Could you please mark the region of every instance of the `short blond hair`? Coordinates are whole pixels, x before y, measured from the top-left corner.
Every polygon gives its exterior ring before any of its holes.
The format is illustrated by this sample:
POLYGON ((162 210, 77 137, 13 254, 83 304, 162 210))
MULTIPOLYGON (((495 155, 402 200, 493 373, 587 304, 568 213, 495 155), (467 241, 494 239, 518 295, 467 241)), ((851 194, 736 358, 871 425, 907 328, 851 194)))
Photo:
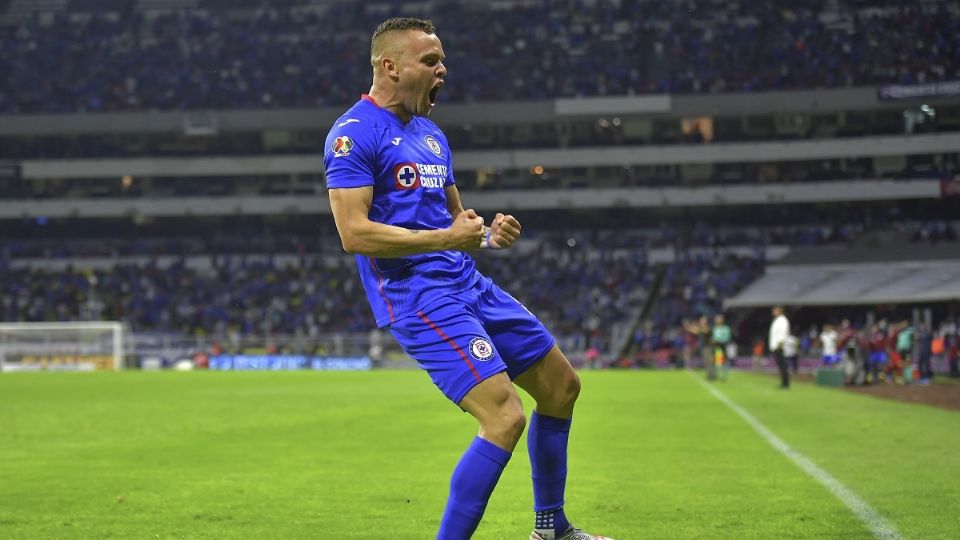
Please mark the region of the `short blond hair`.
POLYGON ((436 34, 436 27, 432 21, 417 18, 407 17, 400 17, 388 19, 379 24, 373 33, 371 40, 371 58, 374 62, 379 55, 378 46, 383 35, 393 32, 411 30, 420 30, 427 34, 436 34))

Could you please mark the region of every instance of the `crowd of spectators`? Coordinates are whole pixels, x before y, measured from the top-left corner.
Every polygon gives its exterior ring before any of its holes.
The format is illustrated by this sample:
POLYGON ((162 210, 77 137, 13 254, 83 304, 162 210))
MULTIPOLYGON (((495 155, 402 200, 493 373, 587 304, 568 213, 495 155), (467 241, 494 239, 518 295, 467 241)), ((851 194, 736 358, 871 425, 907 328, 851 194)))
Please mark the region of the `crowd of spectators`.
MULTIPOLYGON (((520 100, 656 93, 729 92, 927 82, 960 78, 960 21, 955 2, 895 2, 888 0, 840 0, 799 3, 783 1, 733 3, 684 0, 675 2, 548 0, 540 2, 424 2, 407 6, 406 13, 434 19, 444 43, 450 74, 440 100, 461 101, 520 100)), ((268 6, 256 9, 241 6, 152 13, 134 10, 132 0, 114 2, 114 10, 8 19, 0 31, 0 113, 22 113, 217 108, 266 108, 346 104, 369 87, 369 35, 385 15, 381 4, 349 3, 268 6)))
MULTIPOLYGON (((210 271, 195 269, 178 261, 167 263, 118 264, 104 269, 37 270, 8 268, 1 271, 0 320, 14 321, 123 320, 137 332, 161 332, 197 337, 302 335, 312 338, 333 333, 361 333, 374 326, 352 259, 345 256, 336 260, 308 257, 295 264, 266 261, 247 262, 223 259, 210 271)), ((647 296, 653 274, 641 256, 607 249, 573 250, 543 244, 536 252, 520 257, 481 257, 480 268, 528 306, 574 351, 594 347, 608 353, 613 347, 614 327, 629 324, 647 296)), ((718 262, 699 261, 691 268, 686 260, 670 266, 669 274, 693 273, 706 280, 703 286, 694 286, 680 277, 670 283, 671 299, 657 320, 677 320, 678 309, 715 310, 724 293, 737 290, 753 275, 736 269, 742 258, 724 259, 718 262)))
MULTIPOLYGON (((229 234, 152 236, 3 240, 0 252, 0 321, 124 320, 136 332, 159 332, 190 337, 233 336, 245 337, 298 336, 308 341, 335 333, 362 334, 374 325, 351 255, 344 255, 331 227, 318 226, 316 235, 279 233, 229 234)), ((704 221, 635 229, 525 230, 525 239, 509 252, 476 252, 479 268, 534 311, 557 335, 566 349, 613 358, 651 292, 658 268, 663 270, 659 296, 634 338, 640 351, 677 359, 689 346, 685 321, 723 313, 723 300, 733 296, 762 274, 770 245, 848 245, 867 229, 864 224, 832 224, 826 221, 776 226, 707 225, 704 221)), ((957 222, 898 222, 899 232, 915 232, 917 242, 956 241, 957 222)))
POLYGON ((673 264, 667 266, 664 278, 663 291, 656 310, 650 319, 657 328, 667 329, 679 326, 685 318, 698 318, 723 312, 723 300, 732 297, 744 287, 762 274, 764 263, 763 254, 751 255, 725 254, 702 254, 686 255, 673 264))
MULTIPOLYGON (((166 264, 121 264, 101 270, 2 270, 3 297, 0 301, 0 318, 10 321, 123 320, 136 332, 158 332, 189 337, 235 340, 234 336, 263 338, 301 336, 312 340, 327 339, 331 333, 364 333, 374 325, 351 259, 330 263, 308 258, 298 265, 263 262, 224 264, 209 272, 192 269, 178 262, 166 264)), ((592 349, 613 356, 625 332, 645 301, 654 275, 650 267, 637 258, 610 250, 560 251, 545 246, 537 255, 480 261, 481 268, 536 313, 572 353, 592 349)), ((712 313, 719 310, 724 295, 738 292, 762 267, 762 260, 746 256, 729 255, 668 264, 665 298, 658 304, 646 339, 659 343, 678 328, 687 313, 712 313), (705 280, 694 285, 690 277, 705 280)))
POLYGON ((617 346, 613 341, 616 327, 629 324, 639 311, 649 292, 654 277, 644 249, 619 249, 610 244, 590 243, 586 234, 551 235, 538 242, 536 249, 521 256, 497 257, 484 253, 477 256, 480 269, 517 298, 543 321, 559 338, 567 350, 582 350, 588 347, 597 347, 605 351, 617 346))
MULTIPOLYGON (((126 320, 135 331, 157 331, 193 336, 238 334, 256 336, 299 334, 310 337, 337 332, 363 332, 373 325, 351 257, 343 254, 330 232, 312 237, 281 235, 150 237, 123 239, 5 240, 0 258, 0 321, 126 320), (22 266, 18 260, 79 261, 89 257, 120 261, 91 269, 87 267, 22 266), (209 268, 187 263, 197 255, 212 255, 209 268)), ((664 226, 649 229, 527 233, 522 253, 476 253, 479 267, 538 314, 573 351, 593 348, 611 354, 618 326, 629 325, 645 302, 654 278, 650 254, 665 248, 680 254, 666 267, 662 298, 651 318, 660 330, 669 331, 686 316, 716 313, 725 297, 735 293, 757 276, 763 265, 763 247, 768 241, 835 242, 831 227, 817 224, 773 227, 768 230, 746 227, 709 228, 699 223, 685 229, 664 226), (741 245, 740 255, 715 250, 741 245)))
MULTIPOLYGON (((18 256, 0 262, 0 321, 124 320, 136 331, 165 332, 191 336, 224 336, 234 334, 254 336, 299 335, 314 337, 322 334, 365 332, 373 323, 351 256, 302 253, 291 255, 214 255, 208 265, 191 264, 192 257, 143 257, 94 268, 14 265, 18 256)), ((606 352, 614 346, 615 328, 630 324, 647 298, 654 277, 647 250, 590 241, 605 236, 594 231, 564 234, 546 234, 520 248, 523 253, 509 254, 479 252, 475 256, 481 269, 528 306, 574 350, 596 347, 606 352)), ((725 295, 734 292, 754 278, 762 260, 751 256, 698 256, 676 260, 667 270, 667 299, 656 319, 670 325, 679 321, 681 311, 712 312, 725 295)), ((176 245, 169 241, 156 245, 164 250, 176 245)))
POLYGON ((277 264, 269 260, 250 261, 221 259, 208 271, 188 267, 182 260, 169 263, 118 264, 104 269, 83 269, 45 270, 8 268, 1 271, 0 321, 123 320, 135 331, 161 331, 194 336, 239 334, 261 336, 302 333, 312 336, 333 332, 364 332, 373 325, 353 262, 349 257, 331 260, 304 258, 297 264, 277 264))

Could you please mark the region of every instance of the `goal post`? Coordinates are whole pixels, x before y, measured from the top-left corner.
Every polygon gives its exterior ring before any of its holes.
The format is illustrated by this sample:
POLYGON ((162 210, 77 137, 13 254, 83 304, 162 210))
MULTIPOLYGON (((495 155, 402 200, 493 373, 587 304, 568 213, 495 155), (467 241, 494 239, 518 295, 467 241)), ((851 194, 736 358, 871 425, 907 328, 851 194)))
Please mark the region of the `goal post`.
POLYGON ((120 322, 92 322, 36 322, 0 323, 0 371, 40 371, 44 370, 71 371, 115 370, 123 368, 126 343, 126 327, 120 322))

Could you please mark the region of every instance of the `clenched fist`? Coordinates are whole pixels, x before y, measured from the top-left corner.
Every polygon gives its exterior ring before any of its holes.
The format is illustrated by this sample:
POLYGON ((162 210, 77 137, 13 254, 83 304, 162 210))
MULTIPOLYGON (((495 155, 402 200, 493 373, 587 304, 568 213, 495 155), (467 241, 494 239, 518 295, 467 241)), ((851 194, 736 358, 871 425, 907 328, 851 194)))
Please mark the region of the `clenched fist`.
POLYGON ((484 220, 472 209, 467 209, 459 214, 448 229, 450 236, 450 245, 449 249, 465 251, 479 248, 484 236, 484 220))
POLYGON ((517 219, 511 215, 505 215, 501 213, 497 213, 490 227, 490 236, 488 244, 490 248, 497 249, 506 248, 510 246, 519 238, 521 230, 521 226, 517 219))

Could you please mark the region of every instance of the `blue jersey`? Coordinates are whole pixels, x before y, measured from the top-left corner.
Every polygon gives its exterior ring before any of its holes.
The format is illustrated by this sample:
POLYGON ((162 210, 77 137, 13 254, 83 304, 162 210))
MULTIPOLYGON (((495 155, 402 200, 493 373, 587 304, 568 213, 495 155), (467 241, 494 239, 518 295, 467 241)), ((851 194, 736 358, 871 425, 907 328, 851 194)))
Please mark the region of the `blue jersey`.
MULTIPOLYGON (((378 106, 368 95, 360 100, 335 122, 325 141, 324 165, 329 189, 373 186, 373 198, 368 217, 372 221, 414 230, 444 229, 451 225, 452 217, 447 209, 445 187, 454 185, 450 151, 446 138, 435 124, 426 118, 415 116, 406 124, 391 112, 378 106)), ((357 255, 356 259, 361 279, 378 326, 388 325, 403 317, 416 314, 418 310, 434 300, 472 287, 480 277, 472 258, 462 252, 449 250, 392 258, 379 258, 357 255)))

